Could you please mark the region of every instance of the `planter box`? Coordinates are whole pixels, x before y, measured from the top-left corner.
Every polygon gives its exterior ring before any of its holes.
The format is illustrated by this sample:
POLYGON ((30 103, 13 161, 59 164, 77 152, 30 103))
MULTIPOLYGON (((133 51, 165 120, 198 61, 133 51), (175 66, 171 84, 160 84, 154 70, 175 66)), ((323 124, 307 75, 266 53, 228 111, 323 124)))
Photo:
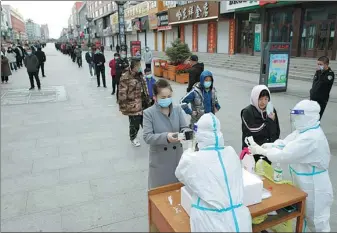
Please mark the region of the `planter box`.
POLYGON ((183 73, 179 74, 176 74, 175 79, 175 80, 177 83, 186 84, 189 82, 189 73, 183 73))
POLYGON ((168 70, 164 69, 163 70, 163 76, 162 77, 166 79, 168 79, 168 70))
POLYGON ((169 80, 174 81, 175 81, 176 75, 176 66, 170 65, 168 65, 168 76, 169 80))
POLYGON ((163 72, 161 67, 160 64, 160 60, 154 60, 153 63, 154 71, 154 75, 157 77, 161 77, 163 76, 163 72))

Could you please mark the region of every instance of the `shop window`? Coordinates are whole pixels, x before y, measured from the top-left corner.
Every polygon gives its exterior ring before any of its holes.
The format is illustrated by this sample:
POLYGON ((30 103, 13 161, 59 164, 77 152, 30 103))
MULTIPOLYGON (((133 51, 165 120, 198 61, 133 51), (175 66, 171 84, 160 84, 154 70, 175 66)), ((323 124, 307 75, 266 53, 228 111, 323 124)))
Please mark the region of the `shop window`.
POLYGON ((335 34, 335 22, 332 22, 330 25, 330 33, 329 37, 328 50, 332 50, 334 40, 335 34))
POLYGON ((274 12, 270 13, 269 22, 269 41, 272 42, 291 42, 292 36, 292 28, 293 14, 291 10, 287 10, 289 11, 279 12, 274 12))
POLYGON ((325 6, 310 8, 306 9, 305 14, 305 21, 319 21, 323 20, 336 19, 337 11, 337 6, 335 5, 331 5, 329 6, 325 6))

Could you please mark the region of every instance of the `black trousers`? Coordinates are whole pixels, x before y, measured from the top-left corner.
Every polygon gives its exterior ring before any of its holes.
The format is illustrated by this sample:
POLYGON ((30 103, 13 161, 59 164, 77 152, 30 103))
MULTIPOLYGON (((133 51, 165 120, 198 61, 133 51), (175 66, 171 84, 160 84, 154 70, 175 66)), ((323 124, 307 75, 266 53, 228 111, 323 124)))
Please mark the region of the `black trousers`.
POLYGON ((43 62, 39 64, 38 71, 38 75, 40 71, 41 68, 42 76, 45 76, 44 67, 44 62, 43 62))
POLYGON ((112 93, 116 93, 116 87, 117 89, 117 96, 118 94, 118 86, 119 84, 116 79, 116 76, 112 76, 112 93))
POLYGON ((329 100, 325 101, 317 101, 320 106, 321 109, 319 115, 320 113, 320 121, 322 117, 327 105, 328 101, 329 100))
POLYGON ((311 99, 309 100, 316 101, 320 106, 320 114, 319 112, 320 116, 320 121, 322 117, 327 105, 328 101, 329 100, 317 100, 309 98, 311 99))
POLYGON ((4 82, 8 82, 8 76, 1 76, 1 81, 4 82))
POLYGON ((22 62, 23 58, 21 57, 17 57, 16 59, 17 67, 20 68, 23 66, 22 62))
POLYGON ((149 64, 145 64, 145 68, 147 68, 151 69, 151 63, 149 64))
POLYGON ((28 72, 29 77, 30 81, 31 88, 32 88, 36 87, 34 85, 34 78, 35 78, 37 86, 39 87, 37 88, 41 88, 41 84, 38 76, 38 72, 28 72))
POLYGON ((78 57, 76 58, 77 60, 78 67, 82 67, 82 57, 78 57))
POLYGON ((105 68, 102 64, 102 66, 96 66, 96 71, 97 81, 97 85, 100 86, 100 75, 102 75, 102 78, 103 86, 106 87, 105 71, 105 68))
POLYGON ((133 116, 129 116, 129 133, 130 139, 132 142, 135 138, 136 139, 138 132, 140 128, 140 125, 143 129, 143 115, 137 115, 133 116))

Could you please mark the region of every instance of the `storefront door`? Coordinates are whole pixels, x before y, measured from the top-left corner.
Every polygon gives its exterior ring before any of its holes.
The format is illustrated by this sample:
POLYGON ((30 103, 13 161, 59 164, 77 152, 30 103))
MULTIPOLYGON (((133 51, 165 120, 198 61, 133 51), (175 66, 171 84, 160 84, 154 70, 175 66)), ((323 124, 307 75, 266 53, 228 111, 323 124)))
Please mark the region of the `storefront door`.
POLYGON ((252 54, 254 38, 254 35, 253 24, 251 23, 247 20, 242 20, 240 25, 239 28, 239 32, 238 49, 238 53, 251 54, 252 54))
POLYGON ((302 36, 302 48, 301 55, 303 56, 315 58, 316 57, 327 56, 331 58, 333 51, 333 47, 335 31, 335 20, 328 20, 325 21, 305 23, 303 27, 302 36))

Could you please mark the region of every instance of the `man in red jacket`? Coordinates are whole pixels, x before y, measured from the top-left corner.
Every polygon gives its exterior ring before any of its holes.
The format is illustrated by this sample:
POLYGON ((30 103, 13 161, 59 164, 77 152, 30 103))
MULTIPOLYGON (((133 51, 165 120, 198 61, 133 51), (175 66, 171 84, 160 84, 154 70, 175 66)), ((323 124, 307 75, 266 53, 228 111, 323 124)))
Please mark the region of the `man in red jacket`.
POLYGON ((117 86, 117 94, 118 92, 118 85, 119 83, 117 82, 116 75, 116 60, 120 58, 120 55, 117 53, 114 54, 114 59, 112 59, 109 63, 109 67, 111 68, 112 84, 112 91, 111 95, 114 95, 116 90, 116 84, 117 86))

